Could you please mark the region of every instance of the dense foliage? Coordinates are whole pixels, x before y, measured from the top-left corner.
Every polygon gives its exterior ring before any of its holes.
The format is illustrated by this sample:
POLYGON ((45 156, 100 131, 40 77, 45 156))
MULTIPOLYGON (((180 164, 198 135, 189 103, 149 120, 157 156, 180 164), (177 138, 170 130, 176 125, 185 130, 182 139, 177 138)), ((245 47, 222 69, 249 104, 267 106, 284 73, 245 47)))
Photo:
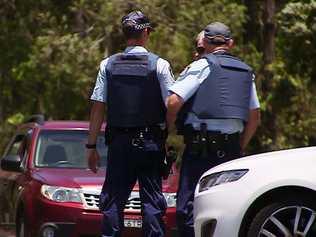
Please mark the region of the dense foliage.
MULTIPOLYGON (((14 126, 30 114, 41 113, 52 119, 87 119, 89 111, 89 96, 93 87, 99 64, 103 57, 124 49, 124 41, 120 29, 120 20, 123 15, 132 10, 137 9, 144 11, 157 26, 152 36, 148 48, 154 52, 169 60, 176 76, 192 60, 193 44, 196 34, 212 21, 222 21, 231 27, 236 43, 234 53, 242 58, 255 69, 257 76, 256 82, 262 110, 262 124, 249 148, 249 152, 256 152, 315 144, 316 136, 316 106, 314 94, 316 89, 316 70, 314 66, 316 62, 316 1, 232 0, 118 0, 53 0, 0 0, 0 136, 0 149, 7 142, 8 134, 14 130, 14 126)), ((172 143, 180 143, 178 137, 172 137, 172 143)))

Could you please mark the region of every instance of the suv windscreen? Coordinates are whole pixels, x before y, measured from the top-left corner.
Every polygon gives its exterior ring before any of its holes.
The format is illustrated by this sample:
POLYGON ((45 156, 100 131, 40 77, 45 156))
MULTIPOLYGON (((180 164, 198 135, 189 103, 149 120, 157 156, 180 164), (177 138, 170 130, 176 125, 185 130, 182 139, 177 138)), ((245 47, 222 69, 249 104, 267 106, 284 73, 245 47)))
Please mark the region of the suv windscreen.
MULTIPOLYGON (((47 167, 56 168, 60 167, 69 168, 88 168, 85 144, 87 143, 88 131, 76 130, 71 130, 67 131, 63 130, 42 130, 39 135, 36 149, 35 166, 40 167, 47 167)), ((97 141, 97 149, 99 153, 100 157, 100 166, 105 168, 107 159, 107 146, 105 146, 105 141, 104 134, 99 134, 97 141)))

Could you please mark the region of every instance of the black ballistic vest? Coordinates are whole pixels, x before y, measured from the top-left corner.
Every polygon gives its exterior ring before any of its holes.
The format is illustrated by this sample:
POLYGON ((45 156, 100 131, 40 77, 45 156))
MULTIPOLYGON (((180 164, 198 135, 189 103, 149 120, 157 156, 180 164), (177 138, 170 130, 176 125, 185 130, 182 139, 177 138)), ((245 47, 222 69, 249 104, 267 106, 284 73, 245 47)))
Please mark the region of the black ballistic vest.
POLYGON ((200 119, 240 119, 247 122, 249 113, 249 105, 252 82, 252 69, 247 65, 237 58, 227 54, 209 54, 203 57, 209 62, 211 70, 210 74, 202 83, 197 91, 189 101, 185 105, 180 112, 177 123, 179 131, 183 128, 186 117, 188 113, 193 113, 200 119))
POLYGON ((151 53, 133 54, 128 54, 120 53, 110 57, 106 68, 107 82, 107 102, 108 108, 107 121, 109 126, 114 127, 140 127, 156 125, 165 122, 165 118, 166 110, 161 93, 161 90, 156 71, 158 56, 151 53))

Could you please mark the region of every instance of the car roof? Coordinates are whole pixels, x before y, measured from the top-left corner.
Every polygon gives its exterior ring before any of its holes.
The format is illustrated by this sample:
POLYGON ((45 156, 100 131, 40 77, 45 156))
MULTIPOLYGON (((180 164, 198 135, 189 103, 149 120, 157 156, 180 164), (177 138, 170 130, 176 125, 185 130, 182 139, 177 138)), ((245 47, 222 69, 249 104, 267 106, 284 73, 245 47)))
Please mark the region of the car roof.
MULTIPOLYGON (((29 123, 23 124, 19 127, 20 129, 27 128, 34 128, 36 127, 40 129, 47 130, 45 129, 51 130, 55 129, 59 130, 68 129, 79 129, 88 130, 89 128, 89 122, 87 121, 79 121, 67 120, 63 120, 57 121, 59 120, 54 120, 52 121, 45 121, 45 122, 41 124, 35 123, 29 123)), ((105 124, 102 125, 102 130, 104 130, 105 126, 105 124)))
POLYGON ((85 121, 45 121, 40 127, 43 129, 65 129, 63 128, 69 129, 67 128, 74 129, 88 129, 89 127, 89 123, 85 121))

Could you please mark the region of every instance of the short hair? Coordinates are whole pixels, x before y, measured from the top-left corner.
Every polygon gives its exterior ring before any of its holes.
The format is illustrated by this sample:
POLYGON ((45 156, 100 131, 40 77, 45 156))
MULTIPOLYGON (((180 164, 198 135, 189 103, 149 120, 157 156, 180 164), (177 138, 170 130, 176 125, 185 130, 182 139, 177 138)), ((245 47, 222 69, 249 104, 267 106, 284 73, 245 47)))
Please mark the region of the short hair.
POLYGON ((122 28, 122 30, 126 39, 140 39, 142 35, 142 33, 144 29, 140 30, 136 30, 134 29, 132 24, 126 23, 122 28))

